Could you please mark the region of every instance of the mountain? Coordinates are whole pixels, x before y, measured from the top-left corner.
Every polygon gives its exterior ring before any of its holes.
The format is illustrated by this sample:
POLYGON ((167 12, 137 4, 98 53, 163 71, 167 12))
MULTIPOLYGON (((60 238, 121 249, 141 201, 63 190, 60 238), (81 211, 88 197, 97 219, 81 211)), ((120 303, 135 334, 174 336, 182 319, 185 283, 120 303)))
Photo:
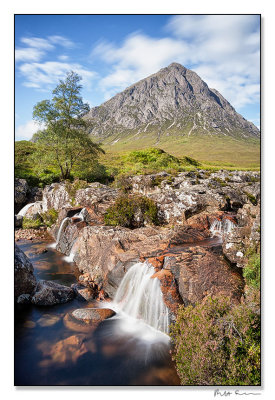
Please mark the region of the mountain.
POLYGON ((150 137, 150 144, 157 144, 168 140, 173 143, 174 138, 199 136, 210 137, 228 137, 239 139, 259 138, 260 132, 254 124, 244 119, 217 90, 209 88, 207 84, 194 72, 177 63, 172 63, 167 67, 125 89, 98 107, 93 107, 85 117, 90 121, 91 125, 90 133, 93 138, 108 144, 114 144, 120 141, 126 143, 133 140, 141 143, 150 137))

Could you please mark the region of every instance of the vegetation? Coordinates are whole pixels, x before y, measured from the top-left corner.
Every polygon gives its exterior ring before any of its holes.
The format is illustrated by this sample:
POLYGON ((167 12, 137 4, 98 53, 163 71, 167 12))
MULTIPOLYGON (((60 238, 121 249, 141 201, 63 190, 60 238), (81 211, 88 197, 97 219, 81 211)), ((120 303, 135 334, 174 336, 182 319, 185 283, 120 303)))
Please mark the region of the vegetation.
POLYGON ((50 209, 46 212, 41 214, 41 217, 44 225, 48 226, 46 227, 50 227, 54 224, 55 224, 58 218, 58 211, 57 211, 53 208, 51 209, 50 209))
POLYGON ((244 276, 246 284, 246 291, 240 304, 232 304, 229 298, 218 296, 213 298, 209 296, 202 303, 198 303, 194 306, 180 307, 177 314, 176 324, 172 325, 170 335, 174 346, 173 351, 173 358, 176 362, 177 371, 182 385, 261 385, 260 370, 260 258, 259 254, 251 253, 248 263, 244 270, 244 276))
POLYGON ((261 262, 260 258, 260 254, 259 254, 253 253, 255 254, 250 255, 248 262, 244 269, 243 274, 246 282, 248 286, 249 286, 256 289, 260 289, 260 277, 261 273, 260 272, 260 266, 261 262))
POLYGON ((157 225, 159 223, 158 216, 158 210, 156 205, 154 201, 144 196, 137 195, 131 196, 124 194, 117 199, 114 205, 108 208, 106 212, 104 217, 104 221, 106 225, 120 226, 127 227, 132 229, 137 228, 146 224, 153 224, 157 225))
POLYGON ((176 132, 168 136, 164 135, 157 141, 156 132, 151 132, 147 129, 146 134, 142 135, 141 139, 137 140, 132 136, 137 132, 129 132, 128 136, 122 137, 116 142, 117 136, 113 135, 104 140, 103 147, 107 154, 107 161, 112 158, 114 154, 123 155, 127 152, 151 148, 156 146, 156 141, 158 147, 180 159, 185 156, 190 157, 199 161, 203 168, 230 169, 255 170, 259 170, 260 164, 260 139, 245 138, 245 140, 237 139, 227 136, 211 136, 200 134, 188 136, 188 132, 176 132))
POLYGON ((34 108, 33 115, 34 119, 45 124, 46 128, 33 136, 36 143, 35 157, 39 162, 42 168, 54 169, 59 171, 61 179, 70 179, 72 170, 79 171, 87 170, 97 161, 99 154, 103 152, 100 145, 94 143, 88 135, 89 124, 86 120, 82 118, 85 113, 89 111, 89 106, 83 103, 80 93, 82 87, 79 83, 82 77, 73 72, 69 72, 65 81, 60 81, 59 85, 53 90, 53 96, 52 100, 44 100, 36 104, 34 108))
POLYGON ((39 218, 35 219, 35 220, 27 218, 28 217, 23 217, 22 228, 25 229, 39 229, 43 224, 42 220, 39 218))
POLYGON ((255 206, 257 205, 257 198, 256 200, 255 196, 248 192, 244 192, 248 198, 251 203, 255 206))

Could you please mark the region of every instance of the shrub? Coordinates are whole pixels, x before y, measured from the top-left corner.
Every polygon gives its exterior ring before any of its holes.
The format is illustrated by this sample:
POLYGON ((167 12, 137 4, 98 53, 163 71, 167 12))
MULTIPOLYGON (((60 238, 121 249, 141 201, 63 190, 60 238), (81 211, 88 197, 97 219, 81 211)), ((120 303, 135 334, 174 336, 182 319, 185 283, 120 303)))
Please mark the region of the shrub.
POLYGON ((58 211, 57 211, 53 208, 51 209, 50 209, 46 212, 41 214, 42 220, 43 218, 43 222, 47 227, 51 227, 57 220, 58 216, 58 211))
POLYGON ((245 279, 247 285, 257 289, 261 288, 260 287, 260 263, 261 265, 260 255, 255 253, 251 255, 250 256, 247 264, 243 270, 243 275, 245 279))
POLYGON ((144 196, 135 195, 135 196, 122 195, 116 200, 115 204, 108 208, 104 216, 104 221, 106 225, 120 226, 132 228, 137 228, 147 223, 153 224, 157 225, 159 223, 158 216, 158 210, 156 205, 154 201, 144 196))
POLYGON ((215 298, 208 297, 203 303, 185 307, 181 306, 178 311, 176 323, 172 326, 170 335, 174 346, 173 351, 173 358, 176 362, 177 371, 182 385, 260 385, 260 335, 259 294, 254 292, 254 303, 249 299, 238 305, 232 306, 229 299, 220 296, 215 298))
POLYGON ((43 225, 42 221, 39 218, 35 220, 26 218, 27 217, 23 217, 22 228, 25 229, 37 229, 43 225))

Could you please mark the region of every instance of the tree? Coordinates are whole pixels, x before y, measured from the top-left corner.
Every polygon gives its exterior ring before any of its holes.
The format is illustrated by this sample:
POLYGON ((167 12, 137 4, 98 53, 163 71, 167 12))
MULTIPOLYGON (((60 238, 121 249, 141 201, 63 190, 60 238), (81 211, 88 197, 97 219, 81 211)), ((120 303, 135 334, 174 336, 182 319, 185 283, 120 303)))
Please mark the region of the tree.
POLYGON ((96 162, 100 152, 104 153, 101 147, 90 139, 88 135, 89 122, 82 118, 89 110, 89 105, 84 103, 80 95, 82 87, 80 84, 81 77, 72 70, 66 77, 64 81, 60 80, 59 84, 53 91, 53 96, 52 100, 44 100, 36 104, 33 111, 33 118, 45 125, 45 129, 35 134, 33 138, 37 145, 36 158, 46 167, 60 170, 61 179, 68 179, 71 175, 72 170, 80 170, 88 164, 92 165, 96 162))

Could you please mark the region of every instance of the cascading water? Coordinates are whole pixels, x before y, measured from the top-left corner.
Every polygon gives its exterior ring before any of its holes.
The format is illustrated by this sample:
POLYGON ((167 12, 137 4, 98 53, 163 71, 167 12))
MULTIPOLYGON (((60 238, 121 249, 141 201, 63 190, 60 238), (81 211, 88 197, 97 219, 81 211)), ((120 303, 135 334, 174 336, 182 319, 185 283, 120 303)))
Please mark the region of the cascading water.
POLYGON ((16 215, 19 215, 23 217, 25 216, 29 208, 35 204, 36 203, 30 203, 26 205, 19 211, 20 212, 16 215))
POLYGON ((77 240, 76 238, 73 243, 71 248, 70 253, 68 256, 64 256, 63 258, 66 262, 71 263, 75 262, 74 261, 74 258, 76 254, 77 240))
POLYGON ((212 235, 217 235, 222 236, 222 235, 230 233, 235 226, 235 224, 230 220, 226 218, 221 221, 216 219, 215 219, 211 225, 210 230, 212 233, 212 235))
POLYGON ((58 231, 56 242, 50 245, 49 247, 53 248, 57 248, 56 247, 58 244, 60 240, 62 232, 63 232, 64 224, 65 226, 66 221, 71 220, 69 219, 71 218, 67 217, 63 219, 58 231))
POLYGON ((155 272, 154 268, 147 263, 135 263, 128 271, 121 282, 114 299, 113 306, 115 311, 124 313, 132 318, 141 320, 155 329, 164 333, 168 334, 169 330, 169 320, 168 309, 164 303, 159 280, 156 278, 152 278, 152 276, 155 272))

